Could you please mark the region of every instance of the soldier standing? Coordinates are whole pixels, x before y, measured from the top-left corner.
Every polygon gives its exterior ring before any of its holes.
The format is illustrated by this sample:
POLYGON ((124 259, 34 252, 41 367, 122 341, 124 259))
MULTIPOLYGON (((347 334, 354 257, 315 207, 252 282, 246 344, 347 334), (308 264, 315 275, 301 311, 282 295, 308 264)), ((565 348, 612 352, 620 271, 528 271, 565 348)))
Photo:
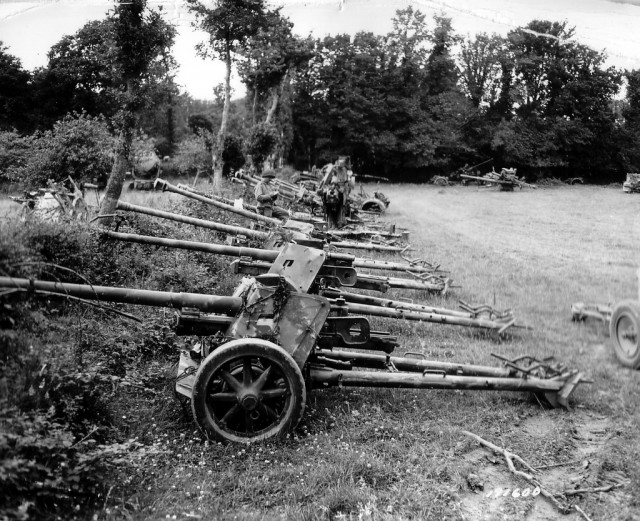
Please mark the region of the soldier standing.
POLYGON ((257 203, 257 209, 259 214, 269 217, 274 217, 278 219, 286 219, 290 214, 284 209, 275 205, 274 202, 277 198, 279 194, 277 190, 272 184, 272 181, 275 177, 273 170, 266 170, 262 175, 261 181, 256 185, 254 193, 257 203))

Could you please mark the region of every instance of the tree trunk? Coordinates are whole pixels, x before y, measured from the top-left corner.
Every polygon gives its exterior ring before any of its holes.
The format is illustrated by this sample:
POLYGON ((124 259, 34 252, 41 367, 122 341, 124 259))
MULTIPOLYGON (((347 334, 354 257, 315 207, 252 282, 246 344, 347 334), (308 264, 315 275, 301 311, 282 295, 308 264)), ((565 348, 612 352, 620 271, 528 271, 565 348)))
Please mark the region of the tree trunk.
POLYGON ((116 212, 116 207, 123 188, 126 173, 130 167, 130 157, 133 133, 132 127, 121 129, 118 139, 115 159, 106 188, 100 211, 100 216, 105 216, 100 221, 100 225, 107 226, 113 221, 113 216, 116 212))
POLYGON ((125 174, 131 167, 131 151, 135 126, 135 121, 136 117, 131 107, 131 100, 135 100, 136 95, 134 82, 130 80, 127 83, 127 95, 128 99, 123 110, 122 122, 117 144, 116 155, 107 184, 99 215, 105 217, 100 220, 101 226, 107 226, 111 224, 116 210, 117 203, 121 194, 125 179, 125 174))
POLYGON ((289 70, 287 70, 280 83, 277 87, 273 89, 273 94, 271 106, 268 111, 265 121, 267 125, 271 124, 276 112, 280 98, 284 89, 285 84, 287 81, 289 70))
POLYGON ((231 53, 227 49, 225 61, 226 66, 225 81, 225 93, 222 117, 220 129, 217 138, 217 143, 213 153, 212 161, 214 170, 213 185, 214 191, 219 192, 222 187, 222 182, 223 162, 222 155, 228 122, 228 118, 230 107, 230 95, 231 57, 231 53))

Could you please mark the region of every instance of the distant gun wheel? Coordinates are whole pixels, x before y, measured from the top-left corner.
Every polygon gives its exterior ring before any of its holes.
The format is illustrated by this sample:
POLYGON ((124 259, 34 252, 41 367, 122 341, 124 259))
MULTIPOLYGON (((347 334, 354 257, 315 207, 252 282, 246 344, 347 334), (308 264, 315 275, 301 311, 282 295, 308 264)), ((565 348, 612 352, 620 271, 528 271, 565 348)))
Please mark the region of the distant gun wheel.
POLYGON ((640 368, 640 302, 632 300, 625 300, 616 305, 613 311, 610 323, 610 335, 613 342, 614 350, 617 358, 624 365, 636 369, 640 368))
POLYGON ((304 411, 306 399, 306 390, 303 375, 295 361, 285 350, 273 343, 259 339, 240 339, 229 342, 214 350, 201 364, 196 374, 192 394, 192 411, 197 424, 206 436, 215 440, 244 443, 261 441, 287 433, 299 423, 304 411))
POLYGON ((362 210, 372 212, 383 213, 386 208, 383 202, 378 200, 368 200, 363 203, 361 207, 362 210))

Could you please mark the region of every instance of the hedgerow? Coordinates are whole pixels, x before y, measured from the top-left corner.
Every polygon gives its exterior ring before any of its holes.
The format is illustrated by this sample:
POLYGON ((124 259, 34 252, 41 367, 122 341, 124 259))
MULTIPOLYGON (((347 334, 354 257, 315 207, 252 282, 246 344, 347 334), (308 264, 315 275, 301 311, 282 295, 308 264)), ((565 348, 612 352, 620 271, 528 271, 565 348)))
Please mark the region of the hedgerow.
MULTIPOLYGON (((185 341, 172 333, 172 311, 136 306, 118 306, 118 310, 140 319, 140 323, 110 311, 108 302, 101 309, 56 296, 18 292, 0 299, 0 519, 88 519, 116 498, 125 497, 144 479, 150 459, 157 458, 157 447, 145 438, 145 426, 123 419, 142 406, 171 411, 174 364, 185 341)), ((0 228, 0 276, 7 276, 172 291, 214 292, 225 262, 208 255, 113 241, 94 228, 77 222, 45 222, 29 219, 24 222, 10 222, 0 228)), ((171 225, 159 225, 142 216, 132 216, 120 224, 120 231, 175 236, 171 225)))

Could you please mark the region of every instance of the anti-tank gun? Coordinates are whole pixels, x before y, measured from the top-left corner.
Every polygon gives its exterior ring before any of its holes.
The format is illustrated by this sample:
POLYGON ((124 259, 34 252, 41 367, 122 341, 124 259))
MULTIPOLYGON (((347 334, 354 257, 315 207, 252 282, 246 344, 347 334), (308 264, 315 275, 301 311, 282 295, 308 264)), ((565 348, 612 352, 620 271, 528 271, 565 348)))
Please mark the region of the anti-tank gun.
MULTIPOLYGON (((447 278, 432 273, 426 268, 415 265, 412 279, 359 273, 354 269, 358 267, 372 270, 395 271, 407 270, 406 266, 392 262, 363 259, 358 259, 351 254, 339 252, 325 252, 321 249, 328 261, 322 265, 322 276, 329 285, 349 286, 383 292, 391 288, 399 288, 442 293, 446 293, 451 283, 447 278)), ((276 249, 251 248, 173 239, 110 231, 104 231, 105 236, 123 241, 196 251, 218 255, 224 255, 238 258, 233 264, 235 273, 256 275, 265 273, 269 271, 280 250, 291 244, 285 236, 271 236, 271 246, 276 249)), ((311 250, 318 246, 309 241, 311 250)))
POLYGON ((328 242, 334 246, 355 249, 365 249, 377 251, 390 251, 401 252, 407 250, 407 246, 399 242, 408 240, 408 233, 397 233, 394 228, 378 226, 374 229, 366 229, 360 228, 356 229, 334 230, 328 231, 325 222, 317 219, 311 219, 305 223, 312 224, 311 228, 304 226, 298 217, 284 221, 258 214, 245 208, 240 208, 229 203, 176 186, 160 178, 156 182, 156 188, 178 194, 204 203, 225 211, 250 219, 269 229, 284 228, 301 230, 315 238, 328 242), (353 239, 348 242, 344 239, 353 239))
POLYGON ((502 168, 499 174, 493 170, 481 177, 462 174, 460 176, 461 178, 479 181, 484 183, 498 185, 502 191, 513 191, 516 186, 521 189, 525 187, 534 189, 538 188, 534 185, 526 183, 523 179, 517 177, 515 168, 502 168))
MULTIPOLYGON (((311 246, 298 252, 307 256, 306 262, 315 265, 321 257, 315 282, 312 288, 313 292, 329 298, 337 311, 344 315, 356 313, 363 315, 478 328, 495 331, 500 335, 512 328, 525 327, 517 323, 511 311, 498 311, 487 305, 473 307, 461 302, 462 312, 420 304, 355 294, 347 291, 354 288, 385 292, 390 288, 399 288, 444 293, 448 287, 447 279, 430 276, 428 269, 415 265, 417 280, 406 279, 362 273, 357 269, 400 271, 406 267, 398 263, 357 258, 349 254, 317 250, 311 246)), ((237 258, 231 263, 235 272, 255 276, 266 274, 274 270, 282 251, 301 246, 292 243, 282 242, 274 244, 274 250, 239 247, 155 237, 109 231, 104 231, 105 236, 122 241, 189 250, 237 258)))
POLYGON ((308 389, 342 386, 407 388, 530 391, 542 395, 554 406, 566 406, 573 390, 584 379, 582 374, 552 361, 525 357, 505 361, 504 368, 441 362, 408 357, 392 357, 389 353, 398 345, 397 338, 387 333, 372 331, 366 317, 344 316, 341 305, 324 296, 310 293, 325 259, 325 252, 289 244, 279 254, 268 273, 252 279, 244 278, 231 297, 150 291, 0 277, 3 298, 15 292, 47 293, 92 300, 174 308, 178 311, 176 329, 177 334, 207 337, 201 348, 182 352, 176 380, 176 391, 190 400, 194 419, 206 437, 222 441, 255 442, 283 434, 294 428, 303 416, 308 389), (388 354, 369 354, 361 350, 382 350, 388 354))

